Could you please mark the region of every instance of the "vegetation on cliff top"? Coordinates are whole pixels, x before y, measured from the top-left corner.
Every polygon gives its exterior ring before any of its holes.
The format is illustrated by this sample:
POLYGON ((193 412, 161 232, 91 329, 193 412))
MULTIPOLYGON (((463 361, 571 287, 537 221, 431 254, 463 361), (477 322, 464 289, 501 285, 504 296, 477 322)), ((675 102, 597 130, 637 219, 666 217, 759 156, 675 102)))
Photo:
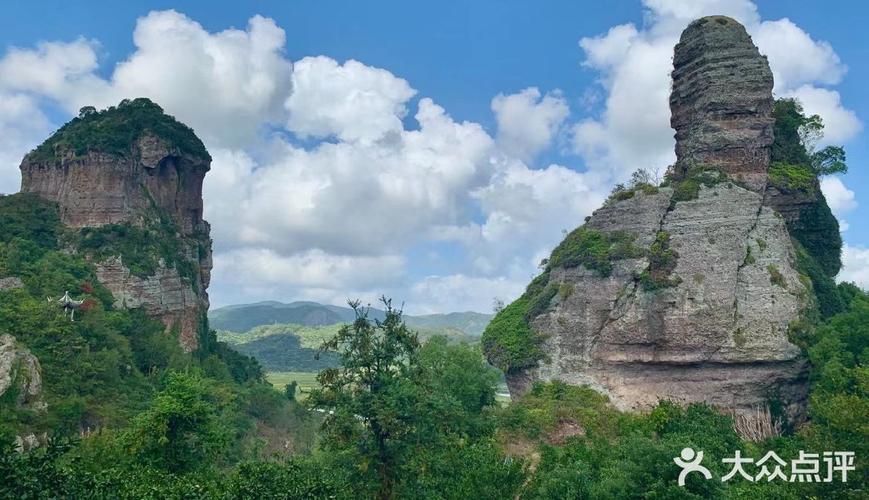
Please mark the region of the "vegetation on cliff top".
POLYGON ((210 160, 211 158, 200 139, 196 136, 192 129, 164 112, 160 106, 146 98, 137 98, 132 100, 125 99, 118 105, 99 111, 89 106, 82 109, 78 117, 74 118, 59 129, 48 139, 28 154, 27 160, 37 163, 50 163, 58 160, 70 152, 76 157, 81 157, 92 151, 115 155, 121 157, 130 157, 133 153, 134 144, 147 132, 164 140, 169 148, 176 148, 185 153, 197 157, 210 160))

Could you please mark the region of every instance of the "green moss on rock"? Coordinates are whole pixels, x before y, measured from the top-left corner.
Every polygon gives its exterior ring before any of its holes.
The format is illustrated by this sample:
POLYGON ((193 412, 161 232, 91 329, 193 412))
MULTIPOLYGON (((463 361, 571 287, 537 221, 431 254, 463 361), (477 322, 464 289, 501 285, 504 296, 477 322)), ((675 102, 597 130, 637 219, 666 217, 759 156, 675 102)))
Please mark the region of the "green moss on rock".
POLYGON ((770 282, 773 284, 786 289, 787 287, 787 283, 783 275, 775 264, 770 264, 767 266, 767 270, 770 276, 770 282))
POLYGON ((635 236, 625 231, 604 232, 581 226, 569 234, 553 251, 548 263, 550 268, 557 267, 563 267, 567 268, 581 266, 597 271, 602 276, 609 276, 612 271, 612 262, 617 260, 643 257, 643 249, 634 244, 635 236))
POLYGON ((772 162, 769 168, 769 181, 771 185, 785 192, 801 191, 811 193, 815 191, 817 187, 817 176, 808 165, 797 165, 780 162, 772 162))
POLYGON ((667 183, 673 185, 674 191, 671 200, 671 207, 680 202, 694 200, 698 198, 701 186, 710 187, 728 181, 727 175, 719 170, 702 166, 698 166, 690 169, 686 172, 683 178, 676 180, 669 180, 667 183))

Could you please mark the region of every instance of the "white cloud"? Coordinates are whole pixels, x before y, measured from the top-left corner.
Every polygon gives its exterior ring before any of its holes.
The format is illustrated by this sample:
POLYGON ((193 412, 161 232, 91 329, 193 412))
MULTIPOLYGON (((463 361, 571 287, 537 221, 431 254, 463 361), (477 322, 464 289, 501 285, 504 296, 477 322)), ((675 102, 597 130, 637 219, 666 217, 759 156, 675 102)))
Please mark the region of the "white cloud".
POLYGON ((821 189, 832 211, 839 220, 840 231, 845 232, 849 227, 848 222, 843 218, 845 214, 857 208, 857 202, 855 198, 855 193, 844 185, 839 177, 828 176, 821 179, 821 189))
POLYGON ((776 93, 783 96, 796 96, 803 100, 807 111, 820 114, 827 127, 827 142, 844 142, 860 131, 860 124, 853 112, 844 108, 836 91, 816 87, 839 82, 846 70, 828 42, 814 40, 789 20, 761 21, 754 3, 746 0, 734 1, 645 0, 645 22, 642 30, 631 24, 617 25, 601 36, 583 38, 579 43, 586 56, 585 65, 599 72, 599 81, 608 94, 600 118, 583 120, 573 127, 573 147, 591 169, 610 172, 618 179, 639 168, 661 169, 675 159, 668 101, 672 52, 681 32, 691 20, 704 15, 720 14, 732 16, 743 23, 763 53, 767 55, 776 80, 776 93))
POLYGON ((361 256, 356 257, 329 254, 321 250, 315 249, 288 255, 284 255, 266 248, 246 248, 218 254, 215 260, 216 268, 220 270, 225 283, 242 285, 249 283, 298 287, 322 288, 347 287, 353 288, 390 285, 403 275, 405 262, 403 257, 399 255, 361 256))
POLYGON ((423 314, 447 311, 468 311, 491 312, 496 298, 509 303, 522 293, 527 283, 527 279, 511 280, 503 277, 495 278, 486 278, 472 277, 461 274, 444 276, 434 276, 428 277, 413 285, 410 290, 409 304, 424 304, 409 311, 418 314, 423 314))
POLYGON ((293 76, 293 91, 284 104, 289 111, 288 129, 302 136, 326 137, 335 136, 344 141, 371 141, 379 139, 390 133, 397 134, 403 129, 401 120, 406 114, 406 102, 416 93, 405 80, 396 77, 386 70, 371 67, 350 59, 341 66, 331 58, 319 56, 305 58, 295 64, 293 76))
POLYGON ((206 217, 219 214, 229 220, 230 231, 224 244, 253 245, 293 252, 315 247, 342 254, 375 254, 387 248, 403 248, 415 242, 428 225, 452 223, 463 216, 469 192, 486 183, 491 175, 489 160, 493 140, 475 123, 454 123, 443 109, 427 99, 421 99, 416 117, 420 130, 397 130, 392 140, 373 143, 362 141, 323 143, 311 149, 302 149, 278 140, 266 162, 256 165, 246 155, 221 153, 215 156, 215 170, 226 163, 230 173, 217 174, 214 181, 207 179, 206 217), (223 196, 212 197, 212 188, 223 196), (226 209, 228 198, 235 209, 226 209))
POLYGON ((843 247, 842 259, 843 265, 842 269, 837 277, 837 281, 842 282, 852 282, 864 289, 869 290, 869 248, 856 247, 845 244, 843 247))
POLYGON ((776 21, 766 21, 750 27, 753 40, 763 54, 767 55, 774 77, 775 85, 774 92, 779 93, 807 84, 834 84, 839 83, 847 70, 836 53, 828 42, 814 40, 803 30, 788 19, 784 18, 776 21))
POLYGON ((824 127, 824 136, 819 142, 819 146, 834 144, 841 144, 856 136, 862 129, 862 125, 854 112, 843 107, 838 92, 809 85, 804 85, 784 94, 784 96, 793 97, 799 100, 806 114, 811 115, 817 114, 823 119, 824 127))
POLYGON ((23 94, 8 94, 0 91, 0 193, 13 193, 18 191, 20 187, 20 176, 18 168, 22 158, 26 153, 44 139, 51 129, 48 120, 31 97, 23 94))
POLYGON ((499 147, 507 153, 527 161, 532 160, 539 152, 548 147, 569 113, 567 102, 558 91, 542 96, 538 88, 530 87, 518 93, 509 95, 499 94, 491 101, 491 108, 495 115, 498 127, 497 140, 499 147))
POLYGON ((855 193, 844 185, 839 177, 828 176, 821 179, 821 189, 832 211, 838 216, 842 215, 853 210, 857 207, 857 203, 855 199, 855 193))
POLYGON ((248 143, 263 124, 285 120, 282 104, 291 91, 292 63, 283 56, 285 33, 272 20, 259 16, 251 18, 246 30, 230 29, 216 33, 206 32, 199 24, 176 11, 153 11, 138 20, 133 37, 135 50, 126 60, 118 64, 109 79, 102 79, 95 73, 98 61, 95 42, 82 39, 69 43, 41 43, 34 49, 11 49, 0 62, 0 85, 54 99, 72 114, 82 106, 91 105, 101 108, 116 104, 123 98, 148 97, 195 129, 208 145, 237 146, 248 143))
POLYGON ((81 38, 71 43, 53 42, 40 42, 35 49, 11 48, 0 61, 0 87, 8 90, 23 91, 45 95, 57 99, 66 99, 72 95, 87 91, 93 87, 102 87, 103 83, 92 73, 98 66, 96 50, 99 45, 94 41, 81 38))

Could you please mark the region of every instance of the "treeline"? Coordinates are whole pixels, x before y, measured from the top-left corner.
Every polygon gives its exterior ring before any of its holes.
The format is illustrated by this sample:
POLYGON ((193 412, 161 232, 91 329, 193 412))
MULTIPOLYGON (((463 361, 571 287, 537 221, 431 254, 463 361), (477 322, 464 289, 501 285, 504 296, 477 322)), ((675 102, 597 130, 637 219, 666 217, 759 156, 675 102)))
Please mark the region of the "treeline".
MULTIPOLYGON (((264 460, 228 454, 237 428, 222 415, 232 398, 202 375, 179 372, 166 373, 163 386, 147 408, 122 429, 71 441, 61 438, 28 453, 15 453, 7 441, 0 456, 1 495, 21 497, 212 498, 708 498, 862 498, 869 483, 864 462, 869 441, 869 378, 869 295, 848 284, 837 287, 847 310, 828 319, 801 339, 812 363, 809 423, 756 442, 747 441, 734 430, 733 418, 705 405, 678 406, 664 401, 647 415, 619 412, 594 390, 557 383, 538 384, 522 399, 501 409, 493 397, 499 374, 486 364, 477 348, 435 337, 422 345, 388 302, 384 321, 371 321, 360 307, 356 322, 343 328, 325 347, 339 358, 340 365, 319 374, 320 389, 309 395, 307 413, 322 415, 316 447, 264 460), (756 460, 771 450, 788 461, 804 452, 853 451, 858 458, 847 482, 811 483, 782 481, 719 480, 728 470, 721 460, 737 451, 756 460), (684 488, 676 483, 680 469, 672 462, 686 446, 705 451, 704 465, 714 474, 710 481, 691 473, 684 488)), ((261 419, 280 406, 269 403, 278 393, 263 389, 250 409, 261 419)))

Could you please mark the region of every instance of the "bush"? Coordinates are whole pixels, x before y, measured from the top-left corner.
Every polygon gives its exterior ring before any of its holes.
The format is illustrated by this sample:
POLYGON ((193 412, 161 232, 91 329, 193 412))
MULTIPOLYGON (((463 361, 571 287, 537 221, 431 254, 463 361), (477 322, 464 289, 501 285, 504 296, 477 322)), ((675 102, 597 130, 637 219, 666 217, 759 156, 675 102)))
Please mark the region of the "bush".
POLYGON ((674 191, 671 200, 671 209, 677 202, 694 200, 698 198, 701 186, 710 187, 728 181, 727 175, 719 170, 709 168, 702 166, 696 166, 687 170, 682 178, 675 181, 674 191))
POLYGON ((492 320, 486 328, 481 339, 484 351, 489 362, 496 367, 507 372, 535 365, 544 355, 541 346, 543 339, 532 331, 526 318, 530 307, 528 297, 524 295, 500 311, 492 320))
POLYGON ((648 268, 639 274, 638 279, 643 286, 645 290, 650 291, 676 286, 681 282, 681 277, 671 278, 671 274, 675 270, 677 263, 678 253, 670 248, 670 234, 665 231, 658 231, 656 238, 647 253, 649 264, 648 268))
POLYGON ((582 265, 587 268, 596 271, 602 276, 608 276, 612 271, 612 262, 616 260, 642 257, 644 253, 642 249, 634 245, 636 237, 624 231, 605 232, 581 226, 569 234, 553 251, 549 261, 549 268, 560 267, 576 267, 582 265))
POLYGON ((817 177, 808 165, 796 165, 779 162, 772 162, 769 168, 769 180, 772 185, 782 191, 786 192, 801 191, 810 193, 814 193, 818 188, 817 177))

